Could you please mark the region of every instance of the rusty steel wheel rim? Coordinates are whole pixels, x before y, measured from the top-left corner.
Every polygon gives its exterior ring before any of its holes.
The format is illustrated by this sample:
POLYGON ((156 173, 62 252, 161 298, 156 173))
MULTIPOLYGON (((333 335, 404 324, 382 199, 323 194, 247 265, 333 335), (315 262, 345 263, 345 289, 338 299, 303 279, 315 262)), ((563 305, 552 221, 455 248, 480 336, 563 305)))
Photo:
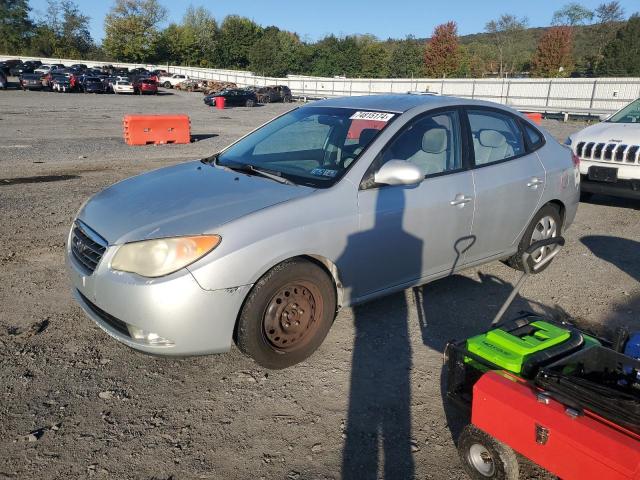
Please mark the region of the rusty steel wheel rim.
POLYGON ((263 333, 266 340, 274 349, 285 352, 294 351, 307 345, 314 337, 320 326, 324 306, 322 296, 317 286, 307 281, 296 281, 287 284, 281 288, 273 295, 266 308, 263 318, 263 333))

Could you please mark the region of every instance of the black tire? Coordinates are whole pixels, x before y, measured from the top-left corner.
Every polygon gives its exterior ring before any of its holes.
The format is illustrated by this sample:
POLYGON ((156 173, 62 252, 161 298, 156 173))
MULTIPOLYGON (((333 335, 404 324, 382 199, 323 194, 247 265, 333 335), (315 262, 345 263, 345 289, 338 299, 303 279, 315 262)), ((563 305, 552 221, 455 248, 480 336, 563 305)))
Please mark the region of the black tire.
POLYGON ((279 264, 266 273, 253 287, 246 299, 238 319, 236 341, 240 350, 255 360, 261 366, 271 369, 282 369, 298 363, 311 356, 324 340, 333 322, 336 312, 336 295, 332 280, 321 267, 309 261, 298 259, 292 259, 279 264))
POLYGON ((472 425, 467 425, 461 433, 458 442, 458 451, 465 471, 472 480, 485 480, 489 479, 502 480, 519 480, 519 467, 517 457, 513 450, 484 432, 472 425))
POLYGON ((165 81, 163 84, 163 87, 166 88, 170 89, 171 87, 171 83, 169 81, 165 81))
POLYGON ((267 104, 271 102, 271 97, 268 95, 264 95, 262 99, 262 103, 267 104))
POLYGON ((247 99, 245 105, 247 107, 254 107, 255 105, 255 101, 252 99, 247 99))
MULTIPOLYGON (((556 226, 556 230, 552 237, 560 236, 562 233, 562 220, 559 209, 556 205, 550 204, 546 204, 538 211, 531 221, 524 233, 520 241, 516 254, 506 260, 506 264, 517 270, 523 271, 522 256, 526 249, 535 241, 534 236, 534 231, 541 219, 548 217, 552 218, 556 226)), ((554 261, 552 260, 537 270, 537 273, 544 271, 554 261)))

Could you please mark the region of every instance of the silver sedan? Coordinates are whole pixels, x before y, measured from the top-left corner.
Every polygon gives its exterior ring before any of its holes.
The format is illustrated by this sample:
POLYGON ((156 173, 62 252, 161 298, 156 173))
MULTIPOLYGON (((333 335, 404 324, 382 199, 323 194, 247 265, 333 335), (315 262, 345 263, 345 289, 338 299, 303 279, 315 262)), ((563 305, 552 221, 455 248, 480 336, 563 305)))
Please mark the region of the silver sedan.
MULTIPOLYGON (((308 358, 324 340, 338 309, 447 276, 459 270, 499 259, 521 269, 519 254, 534 241, 559 235, 575 218, 579 196, 579 162, 572 152, 514 110, 491 103, 444 97, 411 94, 339 98, 311 103, 280 116, 211 157, 154 171, 122 181, 93 196, 80 210, 68 236, 67 257, 74 296, 90 318, 112 337, 135 349, 162 355, 189 355, 228 352, 233 342, 265 368, 284 368, 308 358)), ((534 258, 541 262, 547 253, 541 249, 534 258)))

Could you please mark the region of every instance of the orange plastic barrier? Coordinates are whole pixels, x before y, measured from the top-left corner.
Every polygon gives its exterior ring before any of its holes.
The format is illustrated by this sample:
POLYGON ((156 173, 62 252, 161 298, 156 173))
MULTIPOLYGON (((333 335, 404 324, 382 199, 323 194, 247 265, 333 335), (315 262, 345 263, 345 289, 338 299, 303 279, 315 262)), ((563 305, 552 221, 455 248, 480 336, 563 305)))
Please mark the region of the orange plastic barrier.
POLYGON ((215 107, 218 109, 224 109, 225 107, 225 97, 215 97, 215 107))
POLYGON ((190 143, 190 120, 188 115, 126 115, 123 120, 123 129, 125 142, 129 145, 170 144, 186 144, 190 143))
POLYGON ((525 117, 526 116, 536 124, 539 125, 541 125, 542 121, 542 117, 543 118, 541 113, 525 113, 525 117))

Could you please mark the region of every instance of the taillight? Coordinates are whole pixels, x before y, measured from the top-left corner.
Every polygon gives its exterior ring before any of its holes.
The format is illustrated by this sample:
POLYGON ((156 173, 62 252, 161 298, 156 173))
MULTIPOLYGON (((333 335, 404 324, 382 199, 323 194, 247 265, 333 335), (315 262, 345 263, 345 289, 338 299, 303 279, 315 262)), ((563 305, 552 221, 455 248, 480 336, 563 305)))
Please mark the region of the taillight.
POLYGON ((575 168, 579 168, 580 164, 580 159, 577 155, 576 153, 572 152, 572 160, 575 168))

